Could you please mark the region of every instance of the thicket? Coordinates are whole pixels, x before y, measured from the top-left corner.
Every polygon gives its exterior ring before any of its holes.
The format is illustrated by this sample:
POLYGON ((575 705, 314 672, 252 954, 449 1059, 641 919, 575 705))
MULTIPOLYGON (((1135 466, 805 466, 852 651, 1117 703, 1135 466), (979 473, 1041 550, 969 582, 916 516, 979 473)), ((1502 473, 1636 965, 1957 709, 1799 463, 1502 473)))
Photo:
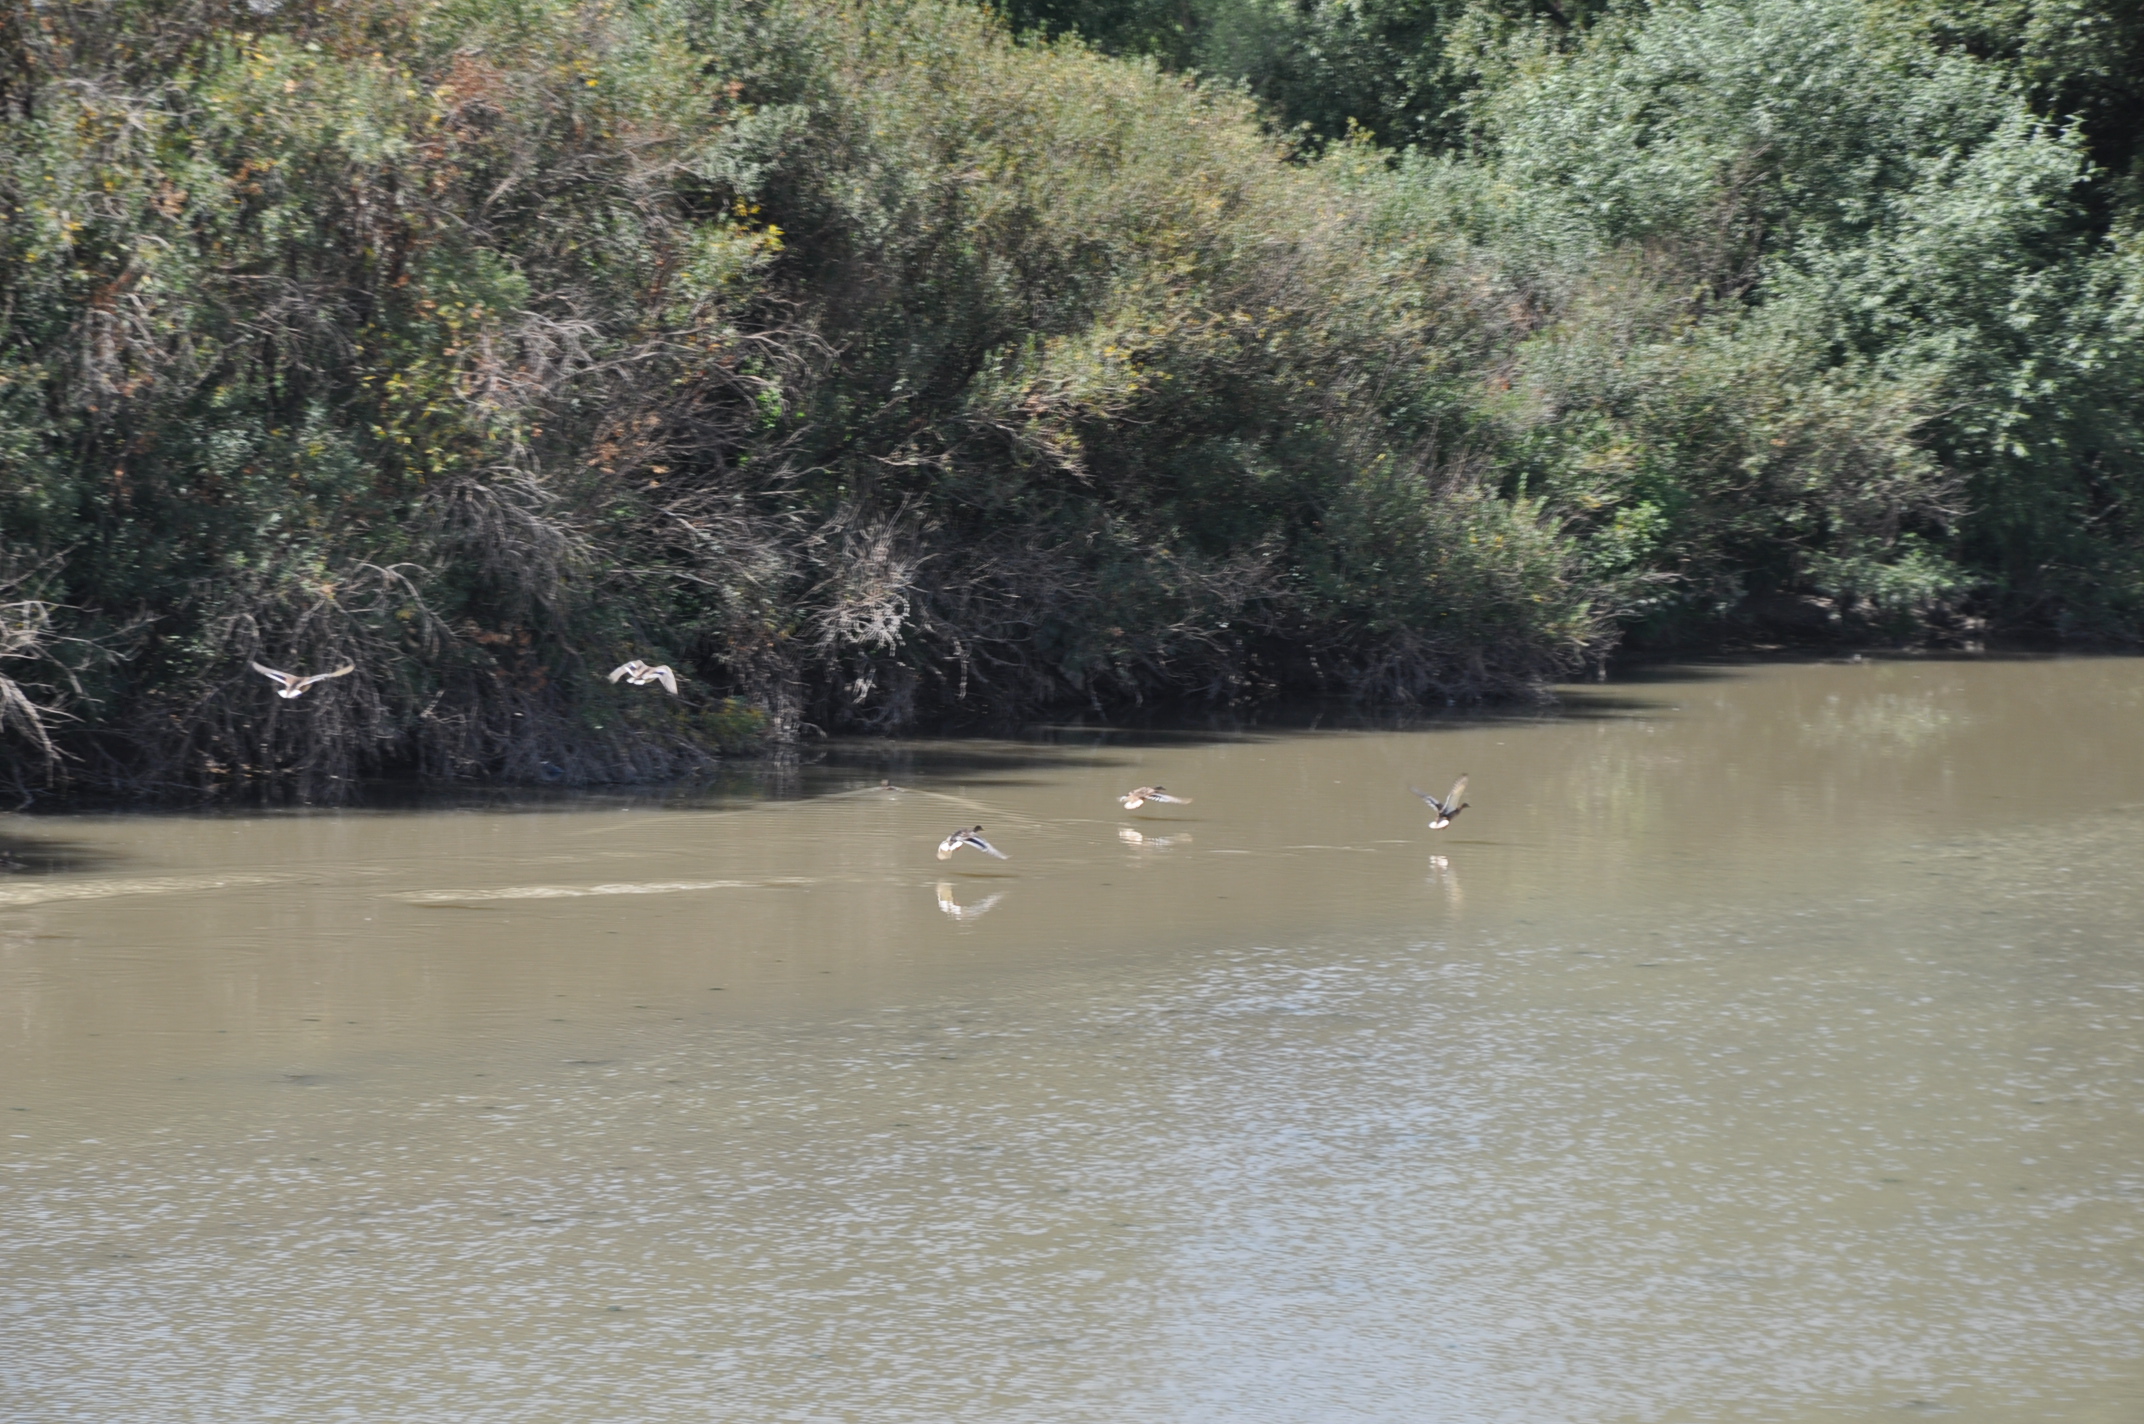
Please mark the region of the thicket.
POLYGON ((1914 638, 2005 623, 2133 636, 2144 626, 2137 424, 2144 256, 2134 217, 2140 26, 2111 2, 1985 7, 1970 25, 1905 0, 1716 0, 1648 6, 1526 0, 965 5, 946 0, 354 0, 275 4, 7 2, 0 49, 0 726, 16 782, 190 793, 256 782, 333 795, 374 771, 574 781, 672 776, 726 749, 1091 703, 1320 687, 1397 700, 1520 694, 1602 657, 1621 634, 1700 636, 1754 617, 1914 638), (356 661, 357 673, 284 703, 248 662, 307 672, 356 661), (602 681, 627 656, 678 667, 684 698, 602 681))
POLYGON ((1471 270, 1504 320, 1466 404, 1471 433, 1507 491, 1535 496, 1580 549, 1625 635, 1658 641, 1713 637, 1753 622, 1777 632, 1966 637, 1988 627, 2134 639, 2144 630, 2144 203, 2144 10, 2126 0, 2012 0, 1963 6, 1890 0, 1012 0, 1012 22, 1199 69, 1263 98, 1268 122, 1381 196, 1385 239, 1433 266, 1471 270))
POLYGON ((1538 500, 1506 498, 1437 438, 1454 373, 1438 285, 1403 271, 1367 237, 1364 202, 1279 153, 1242 99, 1075 48, 1018 48, 984 12, 956 5, 459 3, 229 10, 159 6, 15 9, 7 62, 0 410, 16 732, 73 779, 172 788, 275 775, 322 792, 372 769, 578 779, 667 775, 727 742, 1091 699, 1313 683, 1402 696, 1509 693, 1571 666, 1601 644, 1593 595, 1538 500), (600 680, 626 655, 677 665, 694 691, 678 703, 600 680), (354 659, 356 674, 285 704, 246 666, 253 659, 302 672, 354 659))

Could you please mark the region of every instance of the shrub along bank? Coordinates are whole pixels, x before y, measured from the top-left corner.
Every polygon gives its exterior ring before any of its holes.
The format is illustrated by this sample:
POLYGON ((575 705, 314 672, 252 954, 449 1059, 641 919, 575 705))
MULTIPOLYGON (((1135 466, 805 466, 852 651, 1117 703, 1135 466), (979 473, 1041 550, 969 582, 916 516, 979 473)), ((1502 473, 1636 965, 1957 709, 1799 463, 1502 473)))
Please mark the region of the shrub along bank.
POLYGON ((0 62, 0 732, 16 782, 179 794, 263 782, 329 796, 374 771, 572 781, 672 776, 726 749, 1089 703, 1320 688, 1401 700, 1520 695, 1604 655, 1622 629, 1705 628, 1768 599, 1901 635, 2000 616, 2134 632, 2144 600, 2135 526, 2138 251, 2082 129, 2038 120, 2016 68, 1835 0, 1641 8, 1561 28, 1486 9, 1431 15, 1438 83, 1407 152, 1319 129, 1285 140, 1286 98, 1192 80, 1155 53, 1113 57, 1070 37, 1016 43, 994 14, 963 4, 357 0, 357 4, 9 6, 0 62), (356 673, 285 703, 247 663, 307 672, 356 661, 356 673), (684 697, 602 681, 627 656, 677 667, 684 697))

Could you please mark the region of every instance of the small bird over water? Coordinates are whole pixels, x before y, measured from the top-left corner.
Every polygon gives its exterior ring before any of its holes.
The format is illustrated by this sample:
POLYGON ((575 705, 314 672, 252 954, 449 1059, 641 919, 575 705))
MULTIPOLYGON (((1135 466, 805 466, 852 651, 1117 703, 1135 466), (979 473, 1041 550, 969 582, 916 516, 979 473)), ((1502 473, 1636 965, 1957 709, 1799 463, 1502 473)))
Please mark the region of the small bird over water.
POLYGON ((1010 858, 981 837, 982 825, 977 825, 971 828, 959 829, 944 839, 937 849, 937 859, 948 860, 956 851, 964 847, 971 847, 1002 860, 1010 858))
POLYGON ((614 684, 624 677, 631 685, 640 686, 659 681, 668 692, 677 695, 677 681, 673 670, 667 665, 651 666, 640 660, 636 659, 624 663, 609 674, 608 680, 614 684))
POLYGON ((1460 800, 1468 783, 1468 776, 1462 775, 1453 786, 1448 795, 1441 799, 1413 787, 1409 788, 1432 807, 1436 814, 1427 828, 1441 829, 1449 825, 1468 805, 1460 800))
POLYGON ((351 673, 355 670, 354 663, 347 663, 333 672, 303 676, 275 670, 255 661, 250 664, 254 669, 277 683, 277 695, 285 699, 294 699, 316 684, 351 673))
POLYGON ((1182 798, 1164 793, 1165 789, 1159 786, 1143 786, 1117 798, 1127 809, 1135 809, 1149 801, 1171 804, 1190 804, 1192 798, 1182 798))

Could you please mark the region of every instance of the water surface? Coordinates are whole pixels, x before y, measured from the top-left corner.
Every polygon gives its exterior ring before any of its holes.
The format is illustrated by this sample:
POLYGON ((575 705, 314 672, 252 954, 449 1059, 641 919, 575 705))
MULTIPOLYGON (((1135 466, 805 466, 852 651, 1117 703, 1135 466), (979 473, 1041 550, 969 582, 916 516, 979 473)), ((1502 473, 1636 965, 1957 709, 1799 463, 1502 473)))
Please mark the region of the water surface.
POLYGON ((850 750, 761 799, 595 797, 444 810, 0 819, 0 1173, 0 1419, 17 1420, 1685 1421, 1932 1417, 1987 1421, 2144 1419, 2144 661, 2088 659, 1703 668, 1582 690, 1541 715, 1221 733, 1064 733, 1037 741, 850 750), (1440 791, 1465 770, 1474 807, 1439 833, 1407 785, 1440 791), (932 855, 947 830, 980 821, 1010 861, 932 855), (1112 797, 1153 780, 1196 800, 1124 814, 1112 797))

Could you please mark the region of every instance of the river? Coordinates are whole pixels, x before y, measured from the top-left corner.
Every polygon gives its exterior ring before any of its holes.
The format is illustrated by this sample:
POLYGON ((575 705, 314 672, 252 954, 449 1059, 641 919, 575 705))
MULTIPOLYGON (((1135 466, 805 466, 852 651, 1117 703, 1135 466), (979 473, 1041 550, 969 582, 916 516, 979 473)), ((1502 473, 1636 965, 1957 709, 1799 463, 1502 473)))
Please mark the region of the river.
POLYGON ((787 776, 657 795, 527 796, 357 810, 0 817, 0 1363, 0 1418, 12 1421, 1299 1421, 2140 1420, 2144 1392, 2144 660, 2014 658, 1665 668, 1507 715, 1113 732, 1068 727, 1021 740, 847 745, 787 776), (1440 792, 1465 771, 1471 808, 1441 832, 1408 785, 1440 792), (1010 859, 932 853, 948 830, 978 823, 1010 859), (1194 799, 1125 813, 1112 798, 1149 781, 1194 799))

